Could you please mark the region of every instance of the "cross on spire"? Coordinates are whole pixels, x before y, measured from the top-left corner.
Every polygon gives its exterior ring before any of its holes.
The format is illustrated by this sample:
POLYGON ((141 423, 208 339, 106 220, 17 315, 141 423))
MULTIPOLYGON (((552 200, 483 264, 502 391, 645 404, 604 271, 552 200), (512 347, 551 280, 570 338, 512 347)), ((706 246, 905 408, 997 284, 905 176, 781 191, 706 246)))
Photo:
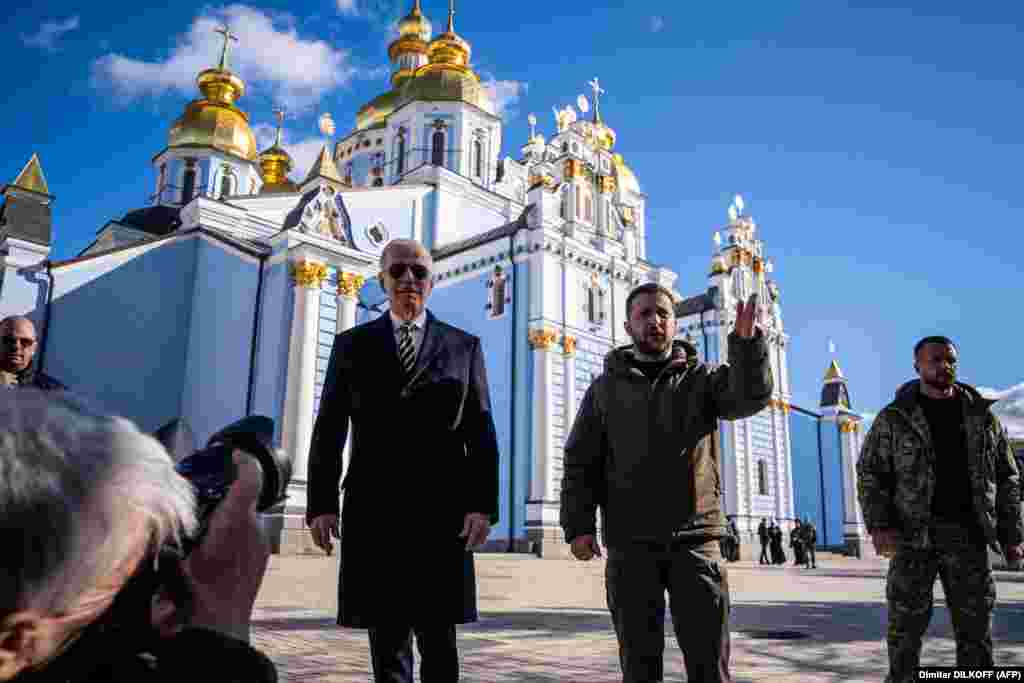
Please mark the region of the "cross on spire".
POLYGON ((594 122, 600 122, 601 119, 600 114, 600 96, 607 92, 601 88, 598 78, 596 77, 587 83, 593 91, 594 95, 594 122))
POLYGON ((220 70, 227 70, 227 61, 229 50, 230 41, 233 40, 237 43, 239 39, 237 35, 231 33, 227 26, 215 28, 213 31, 224 36, 224 43, 220 60, 219 67, 220 70))
POLYGON ((274 147, 280 147, 282 142, 282 133, 283 123, 285 118, 286 110, 283 106, 273 108, 273 115, 278 119, 278 125, 274 147))
POLYGON ((454 26, 455 4, 454 0, 449 0, 449 16, 447 32, 454 33, 454 26))

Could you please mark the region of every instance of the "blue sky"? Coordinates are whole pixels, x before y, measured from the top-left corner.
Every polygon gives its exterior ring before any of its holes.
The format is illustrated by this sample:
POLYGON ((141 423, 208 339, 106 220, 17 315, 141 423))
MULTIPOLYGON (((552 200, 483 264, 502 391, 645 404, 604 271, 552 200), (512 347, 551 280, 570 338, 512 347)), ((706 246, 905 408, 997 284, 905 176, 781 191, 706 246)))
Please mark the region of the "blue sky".
MULTIPOLYGON (((679 289, 689 295, 705 289, 714 231, 722 225, 732 194, 742 193, 776 266, 787 332, 795 403, 815 407, 833 339, 857 409, 873 413, 891 399, 894 387, 913 376, 911 347, 923 334, 946 333, 961 345, 963 379, 1006 395, 1001 408, 1015 431, 1024 435, 1024 366, 1019 353, 1024 326, 1020 305, 1024 267, 1024 208, 1017 162, 1024 152, 1023 99, 1019 58, 1024 12, 1013 3, 917 2, 898 7, 874 2, 591 2, 537 4, 459 0, 455 27, 474 46, 473 63, 496 93, 505 114, 505 154, 516 157, 527 136, 526 114, 536 112, 547 135, 555 128, 551 108, 572 103, 596 74, 607 90, 601 112, 618 133, 618 149, 634 169, 648 198, 649 257, 680 272, 679 289)), ((262 148, 272 134, 271 108, 281 102, 291 110, 284 137, 299 162, 298 178, 321 143, 316 117, 330 111, 343 135, 353 126, 355 110, 387 87, 387 46, 393 19, 407 12, 412 0, 276 0, 233 5, 135 2, 129 8, 56 0, 8 12, 0 58, 8 65, 8 105, 0 113, 7 141, 0 180, 11 181, 31 154, 38 151, 55 201, 55 258, 69 258, 88 245, 106 221, 147 203, 154 179, 149 160, 164 147, 169 126, 195 94, 194 75, 214 61, 220 38, 210 30, 224 20, 242 37, 231 61, 250 86, 239 106, 249 112, 262 148)), ((446 18, 445 0, 424 0, 424 9, 438 30, 446 18)))

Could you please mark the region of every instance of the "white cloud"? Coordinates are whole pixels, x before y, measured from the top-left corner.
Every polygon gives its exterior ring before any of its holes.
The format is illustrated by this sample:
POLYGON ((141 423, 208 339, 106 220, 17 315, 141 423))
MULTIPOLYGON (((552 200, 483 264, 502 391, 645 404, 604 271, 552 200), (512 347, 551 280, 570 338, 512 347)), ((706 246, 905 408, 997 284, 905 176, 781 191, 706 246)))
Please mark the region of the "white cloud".
POLYGON ((231 43, 228 66, 246 81, 251 91, 267 92, 275 101, 293 110, 309 109, 328 92, 346 85, 358 75, 358 69, 351 64, 349 51, 333 49, 326 41, 300 38, 290 17, 282 16, 272 17, 258 9, 236 3, 218 10, 208 11, 196 18, 187 33, 179 36, 176 47, 165 61, 149 62, 114 53, 105 55, 93 63, 94 80, 97 84, 111 87, 123 102, 173 91, 192 96, 196 95, 195 78, 200 71, 215 66, 219 60, 224 38, 214 30, 225 23, 240 41, 231 43))
POLYGON ((64 21, 51 21, 43 22, 38 32, 32 35, 22 35, 21 39, 26 46, 40 48, 51 52, 56 50, 56 43, 67 33, 79 28, 79 16, 74 16, 64 21))
POLYGON ((495 105, 496 114, 506 120, 514 119, 518 115, 518 111, 515 107, 526 92, 529 86, 526 82, 503 80, 497 80, 490 76, 485 75, 485 79, 481 85, 487 91, 495 105))
POLYGON ((344 15, 355 16, 359 16, 359 9, 356 4, 356 0, 336 0, 337 7, 339 12, 344 15))
MULTIPOLYGON (((282 145, 291 156, 295 166, 289 175, 296 182, 301 182, 304 178, 320 153, 324 145, 330 143, 329 139, 316 135, 296 139, 286 126, 282 132, 282 145)), ((252 126, 258 149, 262 151, 268 148, 273 144, 276 134, 276 126, 261 123, 252 126)))
POLYGON ((663 17, 659 16, 652 16, 650 20, 650 30, 654 33, 658 33, 662 31, 665 27, 665 21, 663 17))
POLYGON ((1024 381, 1007 389, 1002 390, 979 387, 978 391, 988 398, 999 400, 994 405, 992 410, 1000 419, 1011 437, 1024 439, 1024 381))

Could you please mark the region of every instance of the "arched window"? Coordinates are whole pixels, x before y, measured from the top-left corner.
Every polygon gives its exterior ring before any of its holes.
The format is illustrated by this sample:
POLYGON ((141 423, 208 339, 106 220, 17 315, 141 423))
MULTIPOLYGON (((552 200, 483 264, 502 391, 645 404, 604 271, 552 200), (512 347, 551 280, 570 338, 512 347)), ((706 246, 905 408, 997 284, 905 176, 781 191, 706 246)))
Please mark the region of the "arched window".
POLYGON ((560 217, 564 220, 570 220, 569 199, 569 188, 567 185, 563 187, 561 194, 560 217))
POLYGON ((220 198, 223 198, 232 194, 234 185, 233 181, 234 179, 232 171, 226 167, 222 173, 220 188, 220 198))
POLYGON ((166 163, 162 163, 160 167, 158 183, 158 193, 162 193, 165 184, 166 168, 166 163))
POLYGON ((183 178, 182 203, 184 205, 189 203, 194 196, 197 174, 192 161, 187 163, 183 178))
POLYGON ((488 283, 491 290, 490 297, 487 307, 490 318, 495 318, 504 314, 507 294, 507 277, 500 266, 496 266, 492 278, 488 283))
POLYGON ((483 178, 483 146, 481 141, 478 139, 473 142, 474 166, 474 173, 477 178, 483 178))
POLYGON ((432 137, 432 164, 438 166, 444 166, 445 139, 445 134, 441 131, 436 131, 432 137))
POLYGON ((406 148, 404 135, 400 132, 399 134, 396 169, 396 175, 400 175, 404 173, 405 167, 405 148, 406 148))
POLYGON ((584 220, 589 223, 593 223, 593 200, 591 192, 588 190, 585 195, 585 205, 584 220))
POLYGON ((767 468, 767 463, 763 460, 759 460, 757 464, 758 491, 759 495, 768 495, 767 468))

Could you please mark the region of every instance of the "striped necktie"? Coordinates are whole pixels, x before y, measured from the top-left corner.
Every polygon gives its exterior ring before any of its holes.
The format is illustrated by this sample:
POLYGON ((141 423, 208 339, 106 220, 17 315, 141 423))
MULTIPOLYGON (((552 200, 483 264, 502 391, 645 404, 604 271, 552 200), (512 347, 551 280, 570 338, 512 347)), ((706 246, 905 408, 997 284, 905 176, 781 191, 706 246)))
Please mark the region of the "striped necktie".
POLYGON ((415 362, 415 348, 413 340, 413 322, 404 322, 400 328, 399 357, 404 372, 407 377, 412 373, 415 362))

